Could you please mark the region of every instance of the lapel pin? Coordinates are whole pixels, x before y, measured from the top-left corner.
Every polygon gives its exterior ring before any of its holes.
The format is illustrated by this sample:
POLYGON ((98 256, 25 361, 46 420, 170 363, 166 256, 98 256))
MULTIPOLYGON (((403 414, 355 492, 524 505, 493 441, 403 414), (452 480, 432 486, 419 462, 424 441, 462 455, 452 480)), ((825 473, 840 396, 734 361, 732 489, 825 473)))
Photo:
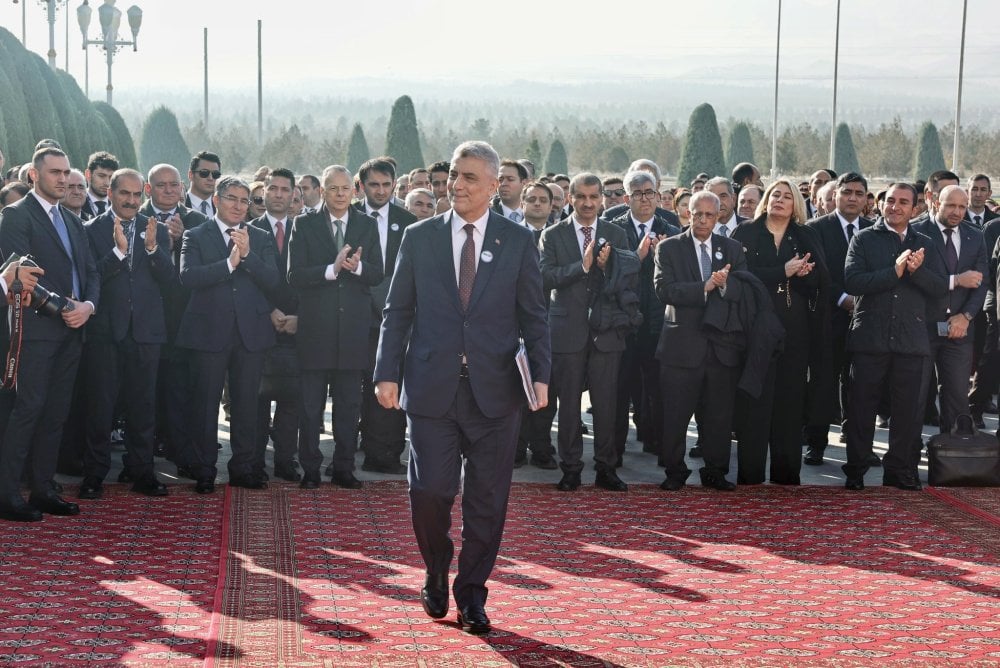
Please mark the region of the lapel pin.
POLYGON ((484 250, 481 254, 481 260, 486 263, 490 263, 493 259, 493 253, 488 250, 484 250))
POLYGON ((395 232, 395 231, 399 231, 399 226, 397 223, 393 223, 390 227, 391 230, 395 232))
POLYGON ((500 239, 498 238, 496 239, 495 240, 495 245, 499 246, 501 243, 500 239))
POLYGON ((715 257, 718 261, 723 259, 723 254, 721 250, 720 249, 716 249, 715 253, 715 257))

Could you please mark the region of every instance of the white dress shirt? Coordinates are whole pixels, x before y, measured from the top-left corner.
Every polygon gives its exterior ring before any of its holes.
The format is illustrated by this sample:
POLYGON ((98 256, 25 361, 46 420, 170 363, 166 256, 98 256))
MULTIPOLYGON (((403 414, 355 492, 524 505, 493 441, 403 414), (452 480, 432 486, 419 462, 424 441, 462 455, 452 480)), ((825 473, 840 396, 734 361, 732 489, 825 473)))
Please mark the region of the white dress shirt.
POLYGON ((376 219, 383 262, 386 263, 388 234, 389 226, 388 220, 390 203, 388 202, 379 209, 374 209, 366 202, 365 206, 369 215, 376 219))
POLYGON ((731 237, 738 225, 735 211, 727 222, 717 222, 715 227, 712 233, 718 234, 721 236, 731 237), (724 236, 720 230, 724 227, 726 228, 726 232, 724 236))

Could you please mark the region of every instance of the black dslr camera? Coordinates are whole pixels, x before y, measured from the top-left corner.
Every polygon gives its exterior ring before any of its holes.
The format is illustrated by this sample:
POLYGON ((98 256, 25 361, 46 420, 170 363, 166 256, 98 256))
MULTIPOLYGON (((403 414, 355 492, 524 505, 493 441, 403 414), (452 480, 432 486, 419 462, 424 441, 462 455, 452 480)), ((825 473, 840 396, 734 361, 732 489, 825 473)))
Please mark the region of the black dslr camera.
MULTIPOLYGON (((40 284, 36 284, 31 294, 31 306, 39 315, 48 316, 57 316, 65 311, 73 310, 73 306, 67 298, 46 289, 40 284)), ((19 260, 22 267, 40 267, 30 255, 20 256, 12 253, 0 268, 0 272, 6 269, 10 264, 19 260)), ((13 284, 9 289, 16 291, 13 284)), ((19 284, 19 280, 14 282, 19 284)))

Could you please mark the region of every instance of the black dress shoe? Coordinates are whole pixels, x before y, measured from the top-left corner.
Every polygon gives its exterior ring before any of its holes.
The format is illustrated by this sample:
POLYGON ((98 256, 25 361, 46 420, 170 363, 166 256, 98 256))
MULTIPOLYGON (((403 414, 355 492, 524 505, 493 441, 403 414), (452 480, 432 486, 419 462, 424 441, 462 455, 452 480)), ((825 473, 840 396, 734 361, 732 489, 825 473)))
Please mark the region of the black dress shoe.
POLYGON ((669 477, 660 483, 660 489, 667 491, 677 491, 681 489, 685 486, 685 482, 686 481, 669 477))
POLYGON ((300 483, 300 488, 311 490, 318 489, 320 486, 320 475, 317 473, 309 473, 307 472, 303 474, 302 480, 300 483))
POLYGON ((163 458, 167 456, 168 452, 167 445, 166 443, 161 441, 155 444, 154 452, 154 456, 163 458))
POLYGON ((513 464, 514 468, 522 468, 527 461, 527 454, 522 452, 516 452, 513 464))
POLYGON ((432 618, 437 619, 443 618, 448 613, 449 597, 447 574, 436 574, 426 573, 425 584, 420 593, 421 604, 426 614, 432 618))
POLYGON ((0 501, 0 519, 11 521, 24 522, 33 522, 40 521, 44 518, 42 512, 28 504, 18 495, 13 495, 0 501))
POLYGON ((244 475, 239 475, 231 477, 228 484, 232 487, 237 487, 249 489, 264 489, 268 487, 267 482, 255 475, 251 474, 244 475))
POLYGON ((575 491, 581 486, 581 478, 579 473, 564 473, 557 485, 557 490, 562 491, 575 491))
POLYGON ((491 630, 491 624, 482 605, 476 604, 472 604, 461 608, 458 613, 458 623, 461 627, 463 631, 476 635, 483 635, 488 634, 491 630))
POLYGON ((274 466, 274 477, 293 482, 298 482, 302 480, 302 476, 297 469, 294 463, 288 464, 287 465, 275 463, 274 466))
POLYGON ((878 455, 872 452, 866 459, 865 464, 866 466, 876 468, 882 468, 882 462, 878 455))
POLYGON ((532 465, 544 470, 554 470, 558 469, 558 464, 554 458, 550 455, 544 456, 532 456, 530 462, 532 465))
POLYGON ((732 491, 736 489, 736 485, 728 480, 724 476, 718 475, 707 475, 701 477, 702 486, 721 491, 732 491))
POLYGON ((990 401, 983 411, 985 413, 994 414, 998 414, 998 407, 996 402, 990 401))
POLYGON ((846 479, 845 486, 846 489, 854 491, 860 491, 865 488, 864 481, 863 477, 851 476, 846 479))
POLYGON ((332 477, 334 475, 335 471, 333 463, 331 462, 325 470, 325 475, 328 476, 332 477))
POLYGON ((68 502, 63 499, 54 491, 50 491, 38 494, 32 493, 28 501, 29 505, 42 512, 54 515, 69 516, 74 516, 80 513, 79 507, 76 503, 68 502))
POLYGON ((209 494, 215 492, 215 485, 214 480, 204 479, 197 481, 195 485, 195 491, 200 494, 209 494))
POLYGON ((393 462, 372 461, 370 462, 366 460, 361 467, 362 471, 391 475, 403 475, 407 473, 407 467, 397 461, 393 462))
POLYGON ((177 478, 184 478, 192 480, 197 480, 197 475, 196 477, 190 467, 183 465, 177 465, 177 478))
POLYGON ((163 497, 169 494, 168 488, 153 475, 142 477, 134 483, 131 489, 134 492, 148 496, 155 497, 163 497))
POLYGON ((823 453, 824 455, 824 449, 813 446, 809 446, 803 460, 804 465, 817 466, 824 464, 823 453))
POLYGON ((117 482, 122 483, 130 483, 134 482, 133 476, 129 473, 127 469, 123 469, 117 477, 117 482))
POLYGON ((615 471, 602 471, 597 472, 595 486, 606 490, 613 491, 623 492, 628 490, 628 486, 618 476, 615 471))
POLYGON ((102 481, 95 477, 87 476, 82 482, 78 494, 78 499, 89 500, 93 500, 100 499, 103 494, 103 488, 102 481))
POLYGON ((700 445, 694 445, 689 452, 689 456, 693 458, 703 458, 702 450, 700 445))
POLYGON ((923 488, 919 479, 915 474, 911 472, 892 474, 886 470, 883 475, 883 486, 892 486, 902 490, 913 491, 918 491, 923 488))
POLYGON ((973 423, 974 421, 974 426, 978 429, 986 429, 985 424, 982 413, 972 413, 973 423))
POLYGON ((335 471, 332 477, 332 483, 337 486, 348 489, 359 489, 363 487, 363 485, 361 481, 357 479, 351 471, 335 471))

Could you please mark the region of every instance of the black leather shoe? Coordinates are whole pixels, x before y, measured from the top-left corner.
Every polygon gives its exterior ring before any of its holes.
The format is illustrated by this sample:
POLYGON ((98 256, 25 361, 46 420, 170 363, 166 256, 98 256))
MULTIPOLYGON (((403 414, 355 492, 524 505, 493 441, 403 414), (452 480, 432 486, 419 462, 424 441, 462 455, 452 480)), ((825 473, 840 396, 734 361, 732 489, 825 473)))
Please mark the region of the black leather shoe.
POLYGON ((300 483, 300 488, 310 490, 318 489, 320 486, 320 475, 317 473, 309 473, 307 472, 303 474, 302 480, 300 483))
POLYGON ((558 469, 558 464, 552 456, 542 456, 538 457, 532 456, 530 462, 534 466, 540 469, 547 470, 554 470, 558 469))
POLYGON ((449 595, 447 574, 436 574, 426 573, 425 584, 420 593, 421 604, 426 614, 432 618, 437 619, 443 618, 447 614, 449 605, 449 595))
POLYGON ((15 494, 0 501, 0 519, 11 521, 24 522, 35 522, 40 521, 44 518, 42 512, 28 504, 20 496, 15 494))
POLYGON ((803 460, 804 464, 812 466, 821 466, 824 462, 823 455, 825 451, 821 448, 810 446, 807 450, 803 460))
POLYGON ((678 491, 684 487, 686 483, 682 480, 668 477, 660 483, 660 489, 667 491, 678 491))
POLYGON ((231 477, 228 484, 232 487, 239 487, 249 489, 263 489, 267 488, 267 482, 252 474, 247 474, 245 475, 239 475, 231 477))
POLYGON ((184 478, 192 480, 197 480, 197 476, 195 476, 192 470, 187 466, 181 465, 177 465, 177 478, 184 478))
POLYGON ((972 415, 974 426, 978 429, 986 429, 985 424, 982 413, 973 413, 972 415))
POLYGON ((851 476, 846 479, 845 486, 846 489, 854 491, 860 491, 865 488, 864 481, 863 477, 857 477, 851 476))
POLYGON ((333 463, 331 462, 325 470, 325 475, 328 476, 332 477, 334 475, 335 471, 333 463))
POLYGON ((882 462, 878 455, 872 452, 867 458, 865 462, 865 466, 876 468, 882 468, 882 462))
POLYGON ((983 412, 991 414, 998 414, 998 407, 996 402, 990 401, 988 405, 985 408, 983 412))
POLYGON ((581 478, 579 473, 564 473, 561 479, 557 485, 557 490, 562 491, 575 491, 581 486, 581 478))
POLYGON ((703 458, 702 450, 700 445, 694 445, 689 452, 689 456, 693 458, 703 458))
POLYGON ((595 482, 595 486, 607 490, 612 491, 623 492, 628 490, 628 486, 618 476, 615 471, 598 471, 595 482))
POLYGON ((361 467, 362 471, 391 475, 403 475, 407 473, 407 467, 397 461, 391 462, 374 461, 370 462, 366 460, 361 467))
POLYGON ((117 482, 122 483, 130 483, 134 482, 133 478, 127 469, 123 469, 117 477, 117 482))
POLYGON ((200 494, 209 494, 215 492, 215 485, 214 480, 204 479, 197 481, 195 487, 195 491, 200 494))
POLYGON ((89 500, 93 500, 100 499, 103 494, 103 488, 102 481, 95 477, 85 477, 81 484, 78 494, 78 499, 89 500))
POLYGON ((332 477, 332 483, 337 486, 348 489, 359 489, 363 487, 363 485, 361 481, 357 479, 351 471, 335 471, 332 477))
POLYGON ((491 624, 482 605, 477 604, 473 604, 461 608, 458 613, 458 623, 461 627, 463 631, 476 635, 483 635, 488 634, 491 630, 491 624))
POLYGON ((298 482, 302 480, 302 474, 300 474, 294 462, 286 465, 275 463, 274 466, 274 477, 293 482, 298 482))
POLYGON ((527 461, 527 454, 525 453, 519 452, 515 454, 515 458, 513 464, 513 468, 520 468, 524 466, 527 461))
POLYGON ((154 453, 155 457, 165 458, 168 454, 167 443, 161 441, 155 444, 154 453))
POLYGON ((918 477, 912 472, 892 474, 888 472, 884 472, 883 479, 883 486, 892 486, 902 490, 913 491, 918 491, 922 489, 921 483, 918 477))
POLYGON ((701 478, 702 486, 721 491, 732 491, 736 489, 736 485, 728 480, 724 476, 716 475, 708 475, 701 478))
POLYGON ((167 496, 169 493, 167 486, 161 482, 154 475, 141 478, 134 483, 131 489, 134 492, 148 496, 155 497, 160 497, 167 496))
POLYGON ((29 498, 28 504, 41 512, 54 515, 67 516, 74 516, 80 513, 79 507, 76 503, 68 502, 63 499, 54 491, 49 491, 44 493, 38 494, 33 493, 29 498))

